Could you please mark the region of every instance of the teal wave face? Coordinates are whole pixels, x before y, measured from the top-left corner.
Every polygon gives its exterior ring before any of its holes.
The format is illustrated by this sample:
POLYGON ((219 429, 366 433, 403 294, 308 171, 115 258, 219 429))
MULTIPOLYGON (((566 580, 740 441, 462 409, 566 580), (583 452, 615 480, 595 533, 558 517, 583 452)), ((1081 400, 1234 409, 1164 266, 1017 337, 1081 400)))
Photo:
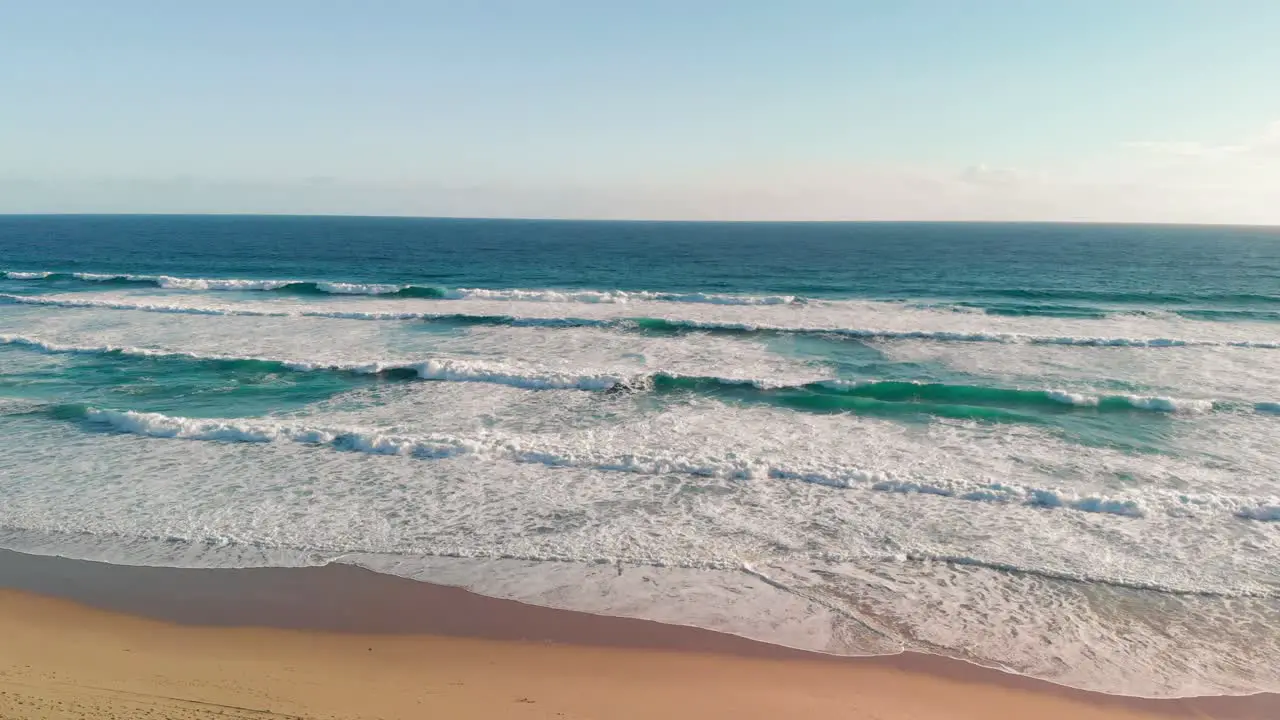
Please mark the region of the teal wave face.
POLYGON ((118 353, 91 356, 43 358, 27 350, 0 346, 0 360, 6 365, 0 372, 0 395, 48 403, 81 403, 125 407, 154 412, 181 412, 200 417, 229 417, 284 412, 327 399, 380 378, 354 378, 331 374, 292 372, 278 363, 255 360, 193 360, 181 358, 137 358, 118 353), (19 355, 25 356, 23 363, 16 361, 19 355))
POLYGON ((1178 293, 1155 291, 1118 291, 1052 288, 1004 288, 994 287, 979 290, 975 294, 983 296, 1039 300, 1058 300, 1124 304, 1172 305, 1200 303, 1219 303, 1235 305, 1280 305, 1280 295, 1267 293, 1229 292, 1188 292, 1178 293))
MULTIPOLYGON (((367 294, 388 297, 430 299, 441 299, 445 297, 445 292, 438 288, 410 285, 392 291, 382 292, 371 290, 367 292, 354 291, 349 294, 367 294)), ((272 288, 270 292, 307 296, 326 296, 348 294, 329 288, 326 283, 314 282, 291 282, 276 288, 272 288)))
MULTIPOLYGON (((0 375, 0 393, 62 402, 69 399, 132 409, 162 411, 184 408, 210 414, 268 412, 302 406, 372 382, 453 381, 511 384, 526 388, 544 387, 664 395, 691 393, 726 402, 765 404, 807 413, 852 413, 879 417, 914 419, 931 417, 989 422, 1052 424, 1054 415, 1161 414, 1189 408, 1197 410, 1236 409, 1222 403, 1124 396, 1075 396, 1053 391, 1016 389, 984 385, 890 380, 858 383, 832 381, 774 388, 729 378, 678 376, 660 373, 636 378, 585 377, 580 384, 559 377, 551 386, 534 375, 524 379, 457 364, 440 376, 417 365, 381 367, 301 367, 271 359, 203 358, 179 355, 137 355, 121 349, 73 350, 69 362, 29 363, 0 375)), ((3 348, 4 354, 41 357, 45 353, 22 345, 3 348)))
POLYGON ((1260 322, 1280 322, 1280 311, 1253 309, 1221 309, 1200 308, 1196 309, 1181 309, 1173 311, 1178 315, 1192 319, 1225 322, 1255 321, 1260 322))

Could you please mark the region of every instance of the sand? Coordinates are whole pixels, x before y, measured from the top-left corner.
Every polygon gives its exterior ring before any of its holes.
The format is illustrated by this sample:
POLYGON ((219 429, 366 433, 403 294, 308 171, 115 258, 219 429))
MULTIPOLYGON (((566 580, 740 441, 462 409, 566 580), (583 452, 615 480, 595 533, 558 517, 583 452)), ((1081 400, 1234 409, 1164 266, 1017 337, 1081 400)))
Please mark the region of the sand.
POLYGON ((1178 701, 1144 701, 1077 691, 941 658, 909 654, 890 658, 842 659, 782 649, 708 631, 535 607, 344 567, 224 571, 129 568, 0 552, 0 619, 0 718, 386 718, 958 718, 1213 718, 1280 718, 1280 697, 1272 695, 1178 701))

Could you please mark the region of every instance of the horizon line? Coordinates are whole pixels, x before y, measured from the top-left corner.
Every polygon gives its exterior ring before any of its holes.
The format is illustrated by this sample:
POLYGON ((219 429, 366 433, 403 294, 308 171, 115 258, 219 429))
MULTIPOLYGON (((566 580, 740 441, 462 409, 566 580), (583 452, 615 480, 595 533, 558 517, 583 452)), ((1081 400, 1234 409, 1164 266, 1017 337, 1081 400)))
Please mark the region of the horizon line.
POLYGON ((971 219, 953 220, 861 219, 828 219, 758 220, 743 219, 615 218, 531 217, 441 215, 313 213, 195 212, 189 213, 163 212, 0 212, 0 218, 18 218, 95 217, 110 218, 143 217, 166 218, 334 218, 384 220, 446 220, 480 222, 612 223, 641 224, 731 224, 816 225, 820 224, 977 225, 1046 225, 1241 228, 1280 229, 1280 223, 1218 222, 1173 222, 1126 220, 975 220, 971 219))

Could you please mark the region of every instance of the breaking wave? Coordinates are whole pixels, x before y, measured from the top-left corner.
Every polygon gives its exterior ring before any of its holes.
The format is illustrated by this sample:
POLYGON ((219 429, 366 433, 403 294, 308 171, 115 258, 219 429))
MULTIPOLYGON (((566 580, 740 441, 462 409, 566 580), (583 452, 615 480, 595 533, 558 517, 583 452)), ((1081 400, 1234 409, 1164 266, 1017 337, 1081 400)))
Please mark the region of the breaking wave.
POLYGON ((76 281, 87 283, 152 286, 163 289, 198 291, 260 291, 310 295, 360 295, 436 299, 474 299, 503 301, 617 304, 638 301, 732 305, 782 305, 806 302, 804 298, 791 295, 747 295, 692 292, 672 292, 605 290, 445 288, 405 284, 332 282, 276 279, 197 278, 157 275, 1 271, 0 278, 13 280, 76 281))
POLYGON ((467 313, 453 310, 449 312, 308 310, 299 309, 275 310, 221 306, 193 306, 181 304, 33 296, 0 293, 0 301, 17 304, 74 308, 93 308, 179 314, 267 317, 305 317, 381 321, 407 320, 448 321, 478 325, 562 327, 599 327, 658 333, 701 332, 736 334, 800 334, 843 337, 860 340, 922 340, 944 342, 1056 345, 1092 347, 1180 348, 1187 347, 1228 347, 1262 349, 1280 349, 1280 340, 1221 340, 1188 338, 1037 335, 1025 333, 918 330, 782 325, 647 317, 625 318, 535 317, 467 313))
POLYGON ((849 412, 874 415, 927 414, 947 418, 997 422, 1042 422, 1036 415, 1018 412, 1022 409, 1044 411, 1195 413, 1253 410, 1272 413, 1280 404, 1270 402, 1246 403, 1156 396, 1087 394, 1056 389, 1024 389, 911 381, 856 381, 832 379, 794 385, 769 379, 687 375, 659 372, 626 375, 614 372, 564 372, 519 365, 441 357, 401 362, 332 362, 278 358, 230 356, 128 346, 63 344, 18 335, 0 335, 0 343, 45 353, 95 355, 202 362, 254 370, 305 372, 325 371, 378 376, 386 379, 489 383, 530 390, 574 390, 617 393, 695 393, 734 402, 763 403, 807 412, 828 413, 849 412))
POLYGON ((1026 506, 1045 510, 1070 511, 1138 518, 1158 511, 1183 515, 1190 509, 1225 511, 1241 519, 1264 521, 1280 520, 1280 512, 1265 499, 1212 496, 1197 497, 1160 491, 1113 496, 1076 494, 1064 490, 957 478, 925 478, 872 469, 825 466, 786 466, 764 458, 691 457, 677 454, 649 453, 609 454, 539 445, 519 436, 492 434, 467 438, 448 434, 401 435, 364 428, 316 427, 262 420, 188 418, 157 413, 114 410, 64 404, 51 409, 57 419, 81 421, 123 433, 155 438, 234 443, 294 443, 327 447, 333 450, 434 460, 466 455, 541 465, 649 475, 681 474, 700 477, 747 481, 768 479, 809 483, 833 488, 933 496, 962 501, 1026 506))

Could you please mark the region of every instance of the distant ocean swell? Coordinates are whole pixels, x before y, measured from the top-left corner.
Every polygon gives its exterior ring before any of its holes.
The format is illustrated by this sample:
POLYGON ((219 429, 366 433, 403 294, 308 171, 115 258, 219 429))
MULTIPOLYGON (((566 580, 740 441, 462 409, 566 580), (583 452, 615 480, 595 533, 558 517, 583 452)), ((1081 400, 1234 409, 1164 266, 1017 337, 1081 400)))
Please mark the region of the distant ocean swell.
POLYGON ((1119 315, 1138 315, 1156 317, 1176 316, 1191 319, 1224 322, 1254 321, 1259 322, 1280 322, 1280 310, 1265 308, 1269 301, 1262 300, 1264 307, 1164 307, 1157 308, 1074 305, 1061 302, 1044 303, 1028 302, 1006 302, 997 300, 986 302, 966 301, 936 302, 914 302, 908 304, 913 307, 1011 317, 1042 317, 1101 320, 1119 315))
POLYGON ((203 363, 270 372, 337 372, 381 377, 385 379, 488 383, 526 389, 619 392, 689 392, 747 402, 755 401, 811 412, 857 412, 869 414, 924 413, 946 417, 992 421, 1038 422, 1034 416, 1017 414, 1017 408, 1045 411, 1200 413, 1251 410, 1264 413, 1280 413, 1280 403, 1260 399, 1252 404, 1235 401, 1132 395, 1098 395, 1054 389, 1023 389, 909 381, 831 379, 792 385, 761 378, 693 376, 659 372, 633 375, 593 372, 577 374, 507 364, 439 357, 409 362, 354 362, 338 363, 278 358, 222 356, 152 348, 60 344, 26 336, 0 335, 0 343, 45 353, 93 355, 203 363))
POLYGON ((464 312, 293 310, 198 306, 161 303, 16 295, 0 292, 0 302, 51 307, 92 308, 180 314, 261 317, 309 317, 379 321, 415 320, 448 321, 479 325, 561 327, 602 327, 645 332, 690 332, 802 334, 836 336, 862 340, 926 340, 944 342, 1062 345, 1088 347, 1140 347, 1144 348, 1227 347, 1262 349, 1280 349, 1280 340, 1228 340, 1158 337, 1059 336, 1004 332, 978 332, 780 325, 648 317, 630 318, 526 317, 511 315, 469 314, 464 312))
POLYGON ((767 479, 812 483, 840 489, 862 489, 877 492, 930 495, 962 501, 1026 506, 1044 509, 1138 517, 1159 512, 1177 516, 1205 512, 1223 512, 1248 521, 1280 521, 1280 500, 1153 491, 1117 496, 1081 495, 1066 490, 951 478, 925 478, 867 469, 822 466, 786 467, 764 458, 691 457, 657 453, 611 456, 575 448, 539 447, 518 436, 493 435, 462 437, 444 434, 401 435, 360 428, 317 427, 264 420, 239 419, 231 420, 178 417, 157 413, 111 410, 72 404, 56 406, 46 411, 58 419, 86 422, 118 432, 154 438, 241 443, 285 442, 326 447, 339 451, 406 456, 428 461, 464 455, 495 457, 515 462, 647 475, 679 474, 740 480, 767 479))
POLYGON ((357 295, 433 299, 478 299, 535 302, 620 303, 636 301, 699 303, 733 305, 780 305, 805 302, 802 298, 786 295, 759 296, 694 292, 686 293, 610 290, 545 290, 462 288, 451 289, 410 285, 269 279, 192 278, 152 275, 4 271, 0 277, 13 280, 70 281, 116 285, 140 285, 172 290, 211 291, 260 291, 307 295, 357 295))
MULTIPOLYGON (((619 303, 638 301, 735 305, 782 305, 821 302, 822 298, 788 294, 752 295, 748 294, 607 289, 600 290, 449 288, 404 284, 272 279, 185 277, 162 275, 43 271, 0 271, 0 279, 101 285, 140 286, 174 290, 203 291, 259 291, 303 295, 359 295, 431 299, 477 299, 534 302, 619 303)), ((1068 317, 1105 317, 1114 312, 1133 312, 1132 308, 1119 310, 1069 304, 1075 302, 1122 306, 1174 306, 1170 311, 1207 319, 1224 318, 1274 318, 1280 294, 1189 292, 1185 293, 1088 291, 1065 288, 1045 289, 974 288, 968 293, 975 298, 992 298, 992 302, 957 301, 937 304, 941 307, 976 310, 999 315, 1038 315, 1068 317), (1228 306, 1213 308, 1180 308, 1175 306, 1207 303, 1228 306), (1271 310, 1251 308, 1247 306, 1273 306, 1271 310), (1007 298, 1016 302, 1001 302, 1007 298)))

